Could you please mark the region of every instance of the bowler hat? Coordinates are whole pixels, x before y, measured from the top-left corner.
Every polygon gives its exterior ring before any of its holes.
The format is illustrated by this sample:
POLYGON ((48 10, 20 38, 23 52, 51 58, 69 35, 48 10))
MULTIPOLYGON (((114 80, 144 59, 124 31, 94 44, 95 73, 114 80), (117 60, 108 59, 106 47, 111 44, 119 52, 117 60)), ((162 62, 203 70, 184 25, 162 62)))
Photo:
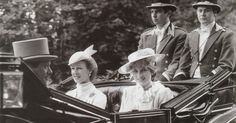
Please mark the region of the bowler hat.
POLYGON ((153 2, 150 6, 145 6, 150 9, 153 8, 165 8, 169 9, 173 11, 174 11, 178 8, 173 4, 172 5, 170 0, 156 0, 154 4, 153 2))
POLYGON ((125 64, 118 69, 118 72, 122 74, 126 74, 129 73, 130 69, 130 64, 131 66, 134 62, 144 59, 152 58, 151 59, 156 62, 160 62, 164 57, 166 55, 162 54, 155 54, 153 49, 149 48, 144 48, 146 49, 141 49, 136 51, 132 53, 128 56, 128 63, 125 64))
POLYGON ((191 5, 194 7, 192 8, 197 9, 197 7, 202 6, 209 6, 213 8, 215 11, 216 9, 217 14, 218 13, 221 11, 221 7, 218 3, 217 5, 217 0, 199 0, 195 3, 191 5))
POLYGON ((24 59, 22 60, 33 61, 43 61, 52 60, 58 57, 55 55, 51 55, 49 54, 48 39, 46 38, 35 38, 37 39, 32 39, 26 40, 16 41, 12 43, 13 45, 14 55, 17 57, 21 57, 24 59))

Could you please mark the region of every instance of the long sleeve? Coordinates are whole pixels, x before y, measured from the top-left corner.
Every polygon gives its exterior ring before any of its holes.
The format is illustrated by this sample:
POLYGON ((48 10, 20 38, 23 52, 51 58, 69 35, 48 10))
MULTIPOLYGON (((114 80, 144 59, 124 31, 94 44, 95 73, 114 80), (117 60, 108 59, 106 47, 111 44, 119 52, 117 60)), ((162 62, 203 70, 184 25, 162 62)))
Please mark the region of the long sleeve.
POLYGON ((179 61, 179 66, 175 74, 175 76, 180 75, 178 74, 183 74, 187 77, 189 76, 189 72, 191 65, 192 60, 191 59, 191 54, 189 42, 189 38, 187 37, 185 42, 184 45, 183 51, 182 51, 180 60, 179 61))

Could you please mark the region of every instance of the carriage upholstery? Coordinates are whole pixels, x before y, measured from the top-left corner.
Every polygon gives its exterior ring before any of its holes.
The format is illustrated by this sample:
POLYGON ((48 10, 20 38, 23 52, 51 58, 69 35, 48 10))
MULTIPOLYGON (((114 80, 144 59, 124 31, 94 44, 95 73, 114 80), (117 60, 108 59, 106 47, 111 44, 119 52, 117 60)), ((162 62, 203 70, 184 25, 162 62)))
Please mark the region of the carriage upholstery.
POLYGON ((106 110, 110 112, 118 112, 120 108, 122 93, 123 89, 128 86, 116 86, 114 87, 107 87, 99 88, 99 90, 101 90, 107 97, 107 103, 106 110))

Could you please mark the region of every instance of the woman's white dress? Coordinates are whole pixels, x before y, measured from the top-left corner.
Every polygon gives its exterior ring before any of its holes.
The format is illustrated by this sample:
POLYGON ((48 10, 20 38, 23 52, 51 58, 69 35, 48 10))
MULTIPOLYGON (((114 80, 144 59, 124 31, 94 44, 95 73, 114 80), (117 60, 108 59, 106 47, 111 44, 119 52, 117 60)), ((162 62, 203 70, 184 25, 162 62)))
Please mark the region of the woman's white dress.
POLYGON ((78 84, 76 85, 76 89, 69 91, 66 93, 67 95, 71 96, 88 103, 94 105, 103 109, 105 109, 107 101, 107 99, 106 95, 99 90, 97 89, 96 88, 91 82, 88 82, 84 84, 78 84))
POLYGON ((119 112, 125 112, 135 110, 146 110, 159 109, 161 104, 162 104, 173 98, 173 97, 177 95, 177 93, 172 91, 167 87, 166 87, 159 82, 153 82, 152 85, 148 90, 144 90, 142 86, 137 83, 135 86, 128 87, 123 90, 123 93, 121 102, 121 106, 119 112))

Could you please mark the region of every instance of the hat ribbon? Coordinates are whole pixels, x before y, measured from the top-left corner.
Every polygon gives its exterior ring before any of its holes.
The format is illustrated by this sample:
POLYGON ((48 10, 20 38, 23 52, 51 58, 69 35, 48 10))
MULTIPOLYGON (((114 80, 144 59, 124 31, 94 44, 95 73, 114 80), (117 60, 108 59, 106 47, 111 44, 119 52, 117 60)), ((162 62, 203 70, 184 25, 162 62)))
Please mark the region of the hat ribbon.
POLYGON ((97 52, 98 51, 93 49, 94 45, 92 45, 90 46, 84 50, 84 54, 85 53, 91 56, 97 52))

